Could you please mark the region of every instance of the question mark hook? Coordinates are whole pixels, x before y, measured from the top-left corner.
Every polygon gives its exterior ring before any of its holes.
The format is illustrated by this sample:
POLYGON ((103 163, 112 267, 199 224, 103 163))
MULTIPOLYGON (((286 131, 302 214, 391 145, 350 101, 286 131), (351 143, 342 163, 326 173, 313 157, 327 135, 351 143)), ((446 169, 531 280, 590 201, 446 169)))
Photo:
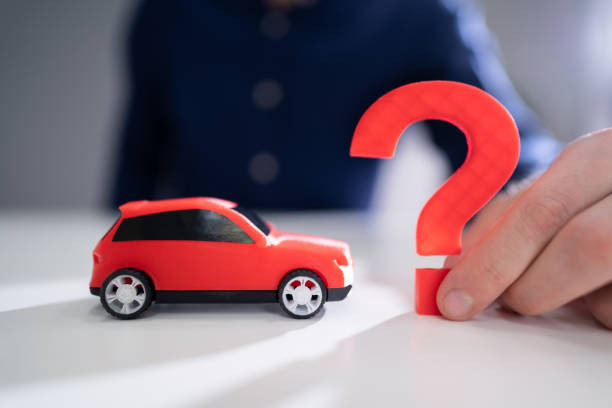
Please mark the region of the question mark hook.
MULTIPOLYGON (((517 165, 520 148, 520 140, 516 125, 512 117, 502 104, 489 94, 471 85, 448 81, 426 81, 409 84, 390 91, 370 106, 361 118, 354 132, 350 152, 351 156, 377 158, 392 158, 401 135, 406 128, 419 121, 432 119, 449 122, 459 128, 467 139, 468 153, 463 164, 431 197, 423 208, 417 222, 416 238, 417 254, 422 255, 444 255, 461 254, 461 234, 465 225, 507 182, 517 165)), ((439 286, 449 269, 416 268, 415 273, 415 307, 418 314, 440 315, 436 300, 436 294, 439 286)))

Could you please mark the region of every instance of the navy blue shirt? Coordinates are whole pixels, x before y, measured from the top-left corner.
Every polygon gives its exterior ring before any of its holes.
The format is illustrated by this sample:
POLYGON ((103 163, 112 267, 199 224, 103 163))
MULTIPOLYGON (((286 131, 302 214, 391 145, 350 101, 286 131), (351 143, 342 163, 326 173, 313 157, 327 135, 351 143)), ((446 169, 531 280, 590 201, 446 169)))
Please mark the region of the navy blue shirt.
MULTIPOLYGON (((378 97, 399 86, 416 81, 440 79, 460 81, 479 86, 497 97, 515 117, 522 137, 522 153, 515 177, 521 177, 549 162, 559 147, 541 128, 531 111, 524 105, 507 78, 495 54, 495 48, 480 16, 467 6, 432 0, 321 0, 313 6, 295 7, 288 11, 270 10, 257 0, 181 1, 152 0, 141 3, 130 33, 128 50, 130 93, 126 120, 121 136, 119 163, 113 198, 115 204, 138 199, 203 195, 227 198, 255 208, 368 208, 380 160, 349 157, 351 135, 361 115, 378 97)), ((426 121, 434 142, 447 156, 453 169, 459 167, 466 155, 465 137, 450 124, 426 121)))

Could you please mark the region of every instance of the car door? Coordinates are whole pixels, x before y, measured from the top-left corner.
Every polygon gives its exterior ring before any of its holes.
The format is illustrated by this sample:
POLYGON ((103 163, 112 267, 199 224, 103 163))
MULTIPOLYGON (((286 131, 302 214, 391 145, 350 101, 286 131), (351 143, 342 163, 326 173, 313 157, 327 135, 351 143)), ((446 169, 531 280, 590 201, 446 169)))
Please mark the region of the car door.
POLYGON ((259 289, 257 279, 253 279, 261 266, 260 248, 255 244, 254 239, 235 223, 227 217, 215 211, 204 209, 191 209, 176 212, 176 223, 180 232, 180 241, 169 243, 172 247, 171 256, 175 259, 176 269, 166 277, 169 286, 176 290, 250 290, 259 289))

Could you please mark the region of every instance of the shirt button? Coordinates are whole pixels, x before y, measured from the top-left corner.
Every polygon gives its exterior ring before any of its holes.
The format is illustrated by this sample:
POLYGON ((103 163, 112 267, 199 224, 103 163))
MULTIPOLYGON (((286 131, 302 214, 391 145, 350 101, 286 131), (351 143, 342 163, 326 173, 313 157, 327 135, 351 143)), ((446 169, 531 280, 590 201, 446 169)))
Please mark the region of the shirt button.
POLYGON ((262 110, 269 110, 278 106, 281 102, 283 98, 283 91, 279 82, 275 80, 268 79, 262 80, 256 83, 252 91, 252 99, 255 106, 262 110))
POLYGON ((260 24, 260 30, 264 36, 275 40, 279 40, 285 37, 288 33, 291 27, 291 22, 287 15, 281 12, 275 11, 266 13, 261 19, 260 24))
POLYGON ((272 182, 277 178, 279 171, 279 163, 275 155, 274 155, 269 152, 264 151, 258 153, 251 157, 248 164, 248 169, 249 175, 254 182, 258 184, 268 184, 272 182))

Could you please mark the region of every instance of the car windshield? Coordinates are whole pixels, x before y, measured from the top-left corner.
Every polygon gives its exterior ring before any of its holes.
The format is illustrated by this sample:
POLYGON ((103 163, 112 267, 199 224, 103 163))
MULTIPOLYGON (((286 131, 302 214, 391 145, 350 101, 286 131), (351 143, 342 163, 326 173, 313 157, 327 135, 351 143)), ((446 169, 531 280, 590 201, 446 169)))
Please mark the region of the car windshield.
POLYGON ((245 216, 248 219, 259 229, 266 235, 269 235, 270 229, 264 220, 257 214, 253 211, 249 209, 239 206, 237 206, 232 209, 245 216))

